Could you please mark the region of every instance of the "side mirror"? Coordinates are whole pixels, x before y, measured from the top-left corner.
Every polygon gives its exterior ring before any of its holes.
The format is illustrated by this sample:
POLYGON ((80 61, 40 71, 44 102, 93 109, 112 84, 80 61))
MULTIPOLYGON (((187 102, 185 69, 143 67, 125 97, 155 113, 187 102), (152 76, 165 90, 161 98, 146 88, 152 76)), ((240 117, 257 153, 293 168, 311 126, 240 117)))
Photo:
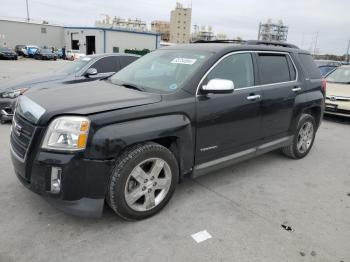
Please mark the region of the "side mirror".
POLYGON ((234 85, 233 81, 224 79, 213 79, 209 81, 207 85, 202 86, 202 91, 205 93, 224 94, 228 93, 232 93, 234 90, 234 85))
POLYGON ((95 75, 99 74, 98 73, 97 69, 93 68, 89 68, 89 70, 88 68, 84 75, 87 77, 95 75))

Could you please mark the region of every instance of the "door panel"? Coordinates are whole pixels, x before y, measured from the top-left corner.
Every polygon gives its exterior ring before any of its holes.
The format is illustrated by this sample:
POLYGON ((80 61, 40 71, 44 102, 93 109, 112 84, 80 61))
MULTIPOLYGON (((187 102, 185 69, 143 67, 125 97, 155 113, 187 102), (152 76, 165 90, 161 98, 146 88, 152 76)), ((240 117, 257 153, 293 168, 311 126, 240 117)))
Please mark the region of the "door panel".
POLYGON ((270 53, 266 52, 264 53, 259 53, 257 57, 260 81, 263 96, 262 103, 262 119, 261 138, 267 139, 267 140, 286 135, 289 129, 292 118, 295 100, 295 97, 299 91, 300 84, 295 81, 297 77, 297 72, 288 54, 282 53, 270 53))
POLYGON ((275 137, 275 136, 284 135, 288 132, 292 119, 295 100, 296 94, 298 92, 291 91, 295 88, 300 86, 296 83, 286 83, 284 84, 277 84, 263 87, 262 90, 263 97, 262 104, 262 125, 261 134, 262 138, 275 137))
POLYGON ((207 84, 211 79, 224 79, 233 81, 236 90, 229 94, 202 94, 199 90, 199 95, 197 98, 197 125, 196 148, 196 165, 229 155, 253 146, 257 141, 259 137, 261 112, 260 111, 261 98, 262 94, 258 87, 254 87, 255 79, 253 57, 249 52, 228 55, 222 58, 218 64, 208 72, 203 82, 202 86, 207 84))
POLYGON ((236 90, 231 94, 219 95, 205 95, 198 97, 197 104, 197 122, 196 153, 196 165, 231 154, 252 147, 258 141, 259 135, 261 115, 260 109, 261 99, 251 101, 246 98, 251 95, 262 95, 261 91, 256 88, 236 90))

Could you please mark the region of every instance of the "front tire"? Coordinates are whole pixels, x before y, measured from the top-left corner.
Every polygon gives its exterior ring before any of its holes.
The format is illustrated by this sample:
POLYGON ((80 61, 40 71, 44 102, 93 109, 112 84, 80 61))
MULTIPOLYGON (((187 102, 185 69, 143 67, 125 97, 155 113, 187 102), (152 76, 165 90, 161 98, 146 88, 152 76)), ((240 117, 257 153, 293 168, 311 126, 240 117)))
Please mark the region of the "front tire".
POLYGON ((156 143, 144 143, 132 147, 128 149, 118 158, 110 180, 108 192, 106 199, 110 207, 121 217, 127 220, 140 220, 154 215, 160 211, 169 201, 173 194, 179 178, 179 171, 177 161, 175 157, 170 150, 156 143))
POLYGON ((293 159, 300 159, 306 156, 310 151, 314 142, 317 128, 315 119, 312 115, 308 114, 302 114, 298 122, 298 124, 294 132, 294 136, 292 144, 286 147, 282 148, 283 154, 293 159))

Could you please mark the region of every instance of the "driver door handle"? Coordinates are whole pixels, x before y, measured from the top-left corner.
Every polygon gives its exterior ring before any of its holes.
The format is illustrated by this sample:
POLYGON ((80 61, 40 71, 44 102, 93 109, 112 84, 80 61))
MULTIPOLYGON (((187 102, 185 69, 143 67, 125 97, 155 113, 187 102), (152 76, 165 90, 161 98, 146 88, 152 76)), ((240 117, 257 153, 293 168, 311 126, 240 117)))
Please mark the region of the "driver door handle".
POLYGON ((247 100, 252 101, 256 100, 261 98, 261 95, 249 95, 247 98, 247 100))
POLYGON ((296 87, 291 90, 294 92, 298 92, 302 90, 300 87, 296 87))

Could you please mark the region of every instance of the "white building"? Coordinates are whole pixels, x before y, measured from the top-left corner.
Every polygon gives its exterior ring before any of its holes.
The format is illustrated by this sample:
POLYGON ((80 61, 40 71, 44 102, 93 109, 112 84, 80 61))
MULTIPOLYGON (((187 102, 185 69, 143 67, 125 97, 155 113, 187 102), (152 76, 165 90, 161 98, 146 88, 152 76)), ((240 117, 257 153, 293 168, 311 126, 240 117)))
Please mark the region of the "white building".
POLYGON ((21 21, 4 20, 0 20, 0 47, 5 46, 13 48, 17 45, 34 45, 52 47, 62 48, 64 44, 64 40, 63 36, 64 30, 63 26, 40 23, 29 23, 21 21))
POLYGON ((42 47, 50 47, 61 48, 66 46, 66 49, 76 49, 86 54, 101 53, 122 52, 126 49, 134 49, 141 50, 145 49, 154 50, 158 48, 160 44, 160 34, 152 32, 145 32, 120 29, 114 29, 95 27, 68 27, 39 23, 32 23, 18 21, 0 20, 0 47, 3 46, 13 48, 17 45, 36 45, 42 47))
POLYGON ((67 49, 79 49, 83 53, 87 54, 98 53, 111 53, 124 52, 125 49, 134 49, 141 50, 145 49, 154 50, 158 48, 160 43, 160 35, 156 33, 134 31, 118 29, 112 29, 92 27, 64 27, 64 40, 67 49))

